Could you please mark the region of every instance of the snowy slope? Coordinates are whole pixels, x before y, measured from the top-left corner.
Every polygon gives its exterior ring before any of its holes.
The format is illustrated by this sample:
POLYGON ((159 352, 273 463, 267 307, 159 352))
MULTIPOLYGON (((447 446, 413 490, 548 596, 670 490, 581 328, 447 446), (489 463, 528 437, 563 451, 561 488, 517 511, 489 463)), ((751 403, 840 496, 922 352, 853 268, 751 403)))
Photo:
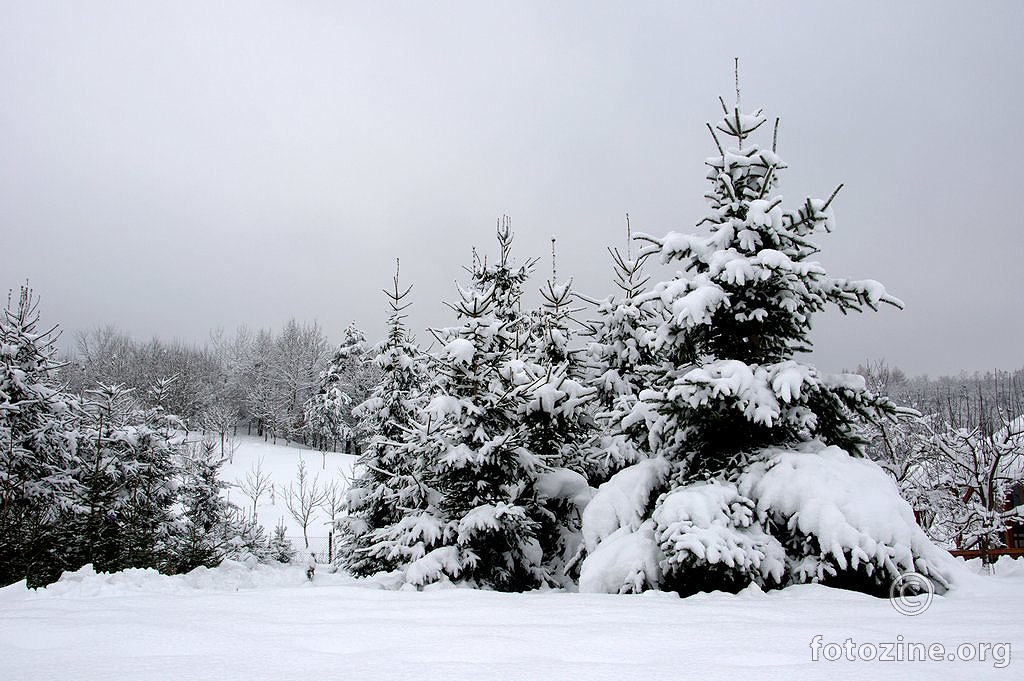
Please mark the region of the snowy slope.
POLYGON ((991 661, 893 662, 812 661, 810 643, 817 634, 826 642, 876 643, 899 640, 944 644, 949 651, 962 643, 1005 642, 1024 647, 1024 573, 1007 569, 1007 577, 971 577, 956 594, 937 598, 928 611, 914 618, 897 614, 886 600, 809 584, 771 593, 701 594, 684 600, 665 593, 621 596, 551 592, 514 595, 459 589, 418 592, 380 590, 372 581, 357 582, 343 575, 318 574, 314 583, 306 583, 299 567, 260 567, 253 571, 234 563, 173 578, 146 571, 130 571, 113 576, 78 572, 44 590, 29 592, 20 583, 0 590, 0 679, 158 680, 213 679, 220 681, 271 679, 558 679, 617 680, 742 679, 1020 679, 1019 661, 997 670, 991 661))
MULTIPOLYGON (((245 478, 247 472, 258 462, 262 462, 262 469, 270 475, 276 487, 275 495, 265 494, 260 500, 257 510, 258 521, 266 528, 269 537, 278 521, 283 519, 287 530, 287 534, 299 548, 302 533, 300 525, 289 515, 282 491, 294 480, 299 459, 304 460, 310 476, 317 475, 319 484, 336 481, 342 488, 346 487, 356 456, 347 454, 317 451, 297 445, 286 445, 282 439, 276 445, 257 437, 239 436, 235 440, 235 450, 232 459, 224 464, 221 470, 221 479, 230 484, 235 485, 245 478)), ((319 509, 309 530, 311 549, 323 552, 328 530, 328 517, 319 509)), ((251 510, 251 501, 235 487, 228 491, 229 500, 243 508, 251 510)))

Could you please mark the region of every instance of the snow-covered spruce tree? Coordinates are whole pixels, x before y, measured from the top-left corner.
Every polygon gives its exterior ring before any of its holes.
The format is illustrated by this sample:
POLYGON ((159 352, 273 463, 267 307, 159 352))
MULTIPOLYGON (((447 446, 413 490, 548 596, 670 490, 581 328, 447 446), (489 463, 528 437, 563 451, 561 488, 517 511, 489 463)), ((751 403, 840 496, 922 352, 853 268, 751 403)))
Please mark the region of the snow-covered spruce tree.
POLYGON ((22 286, 15 301, 9 297, 7 306, 0 316, 0 557, 0 585, 27 578, 30 586, 44 584, 57 577, 65 566, 59 541, 56 536, 61 515, 71 511, 76 482, 69 472, 75 468, 74 423, 78 408, 76 400, 64 392, 55 377, 58 366, 55 348, 57 329, 41 329, 37 300, 29 288, 22 286))
POLYGON ((404 553, 414 560, 404 568, 406 581, 417 586, 446 579, 499 590, 522 590, 553 582, 558 578, 545 548, 559 544, 551 523, 542 477, 552 463, 527 448, 521 414, 533 379, 522 356, 529 331, 520 303, 521 290, 534 261, 516 267, 511 261, 512 234, 506 219, 498 226, 499 258, 492 264, 475 257, 469 287, 459 287, 459 301, 451 305, 460 323, 434 333, 443 347, 436 358, 433 394, 422 421, 429 424, 415 442, 424 463, 423 485, 428 507, 405 516, 387 535, 396 555, 404 553))
POLYGON ((161 378, 155 381, 148 391, 148 401, 151 406, 146 411, 144 417, 147 424, 161 432, 168 439, 175 430, 187 430, 181 418, 170 412, 168 406, 170 402, 171 391, 176 378, 173 376, 169 378, 161 378))
POLYGON ((550 469, 539 476, 537 484, 538 496, 546 513, 541 519, 543 540, 554 539, 556 543, 542 546, 556 574, 564 573, 564 565, 578 549, 582 507, 589 501, 592 491, 583 473, 590 467, 587 455, 590 443, 597 431, 590 407, 595 391, 585 385, 587 368, 580 349, 572 347, 574 316, 582 309, 573 307, 576 297, 571 278, 558 283, 555 263, 554 238, 552 238, 552 275, 540 289, 541 305, 531 313, 530 343, 523 356, 524 370, 531 380, 520 407, 526 448, 540 457, 550 469))
POLYGON ((121 456, 124 476, 124 491, 128 497, 117 520, 119 525, 118 542, 120 549, 119 565, 123 567, 166 567, 175 541, 178 527, 174 505, 176 501, 177 481, 183 449, 183 438, 167 430, 169 424, 181 422, 175 417, 149 411, 136 411, 123 431, 122 442, 128 447, 121 456))
POLYGON ((296 552, 291 542, 286 535, 286 528, 282 517, 275 527, 270 543, 270 553, 271 559, 281 563, 290 563, 295 556, 296 552))
POLYGON ((345 514, 338 525, 338 563, 355 575, 366 575, 394 569, 397 563, 379 549, 374 531, 395 524, 409 507, 400 497, 405 478, 416 472, 413 468, 416 462, 403 445, 406 437, 415 427, 414 422, 428 378, 427 357, 422 353, 404 322, 405 312, 411 304, 408 300, 412 287, 402 288, 399 282, 399 265, 397 261, 392 290, 384 289, 390 311, 386 336, 374 349, 374 359, 379 377, 368 398, 353 410, 363 447, 354 478, 345 496, 344 505, 345 514))
POLYGON ((305 405, 306 432, 312 437, 314 446, 337 449, 339 444, 346 448, 355 436, 356 419, 351 410, 366 398, 374 373, 369 369, 365 334, 353 323, 346 328, 345 337, 321 376, 318 389, 305 405))
POLYGON ((619 472, 604 484, 584 514, 584 536, 590 553, 582 567, 580 590, 637 590, 657 588, 688 592, 715 588, 736 590, 750 583, 771 587, 812 580, 880 594, 900 572, 915 569, 946 585, 948 556, 929 542, 892 480, 874 463, 861 458, 857 422, 893 414, 892 403, 869 392, 859 375, 828 376, 793 356, 810 348, 811 315, 833 305, 845 313, 885 303, 902 307, 877 281, 832 278, 811 256, 817 252, 812 238, 832 228, 831 200, 808 199, 795 209, 785 209, 775 189, 785 164, 772 146, 765 149, 747 139, 767 121, 761 113, 743 114, 736 105, 715 128, 708 124, 720 154, 708 160, 711 210, 699 224, 709 226, 708 236, 672 233, 662 238, 645 237, 648 252, 683 268, 673 279, 657 284, 645 298, 662 309, 665 319, 654 331, 654 348, 664 359, 632 411, 647 421, 653 458, 619 472), (728 150, 718 141, 717 131, 735 140, 728 150))
MULTIPOLYGON (((442 495, 435 487, 438 463, 447 452, 448 441, 440 435, 441 421, 419 404, 408 430, 395 445, 393 458, 402 464, 390 473, 387 483, 387 498, 396 511, 396 520, 366 530, 368 535, 359 538, 358 542, 340 546, 339 559, 357 574, 368 574, 375 571, 402 570, 407 581, 415 586, 442 579, 441 562, 452 563, 451 551, 439 551, 426 560, 421 560, 440 545, 450 526, 439 506, 442 495)), ((341 537, 352 537, 356 528, 363 522, 358 514, 341 537)), ((456 574, 459 567, 453 563, 448 574, 456 574)))
POLYGON ((79 565, 91 562, 98 571, 113 571, 133 567, 168 567, 177 523, 173 508, 176 500, 176 479, 181 444, 146 419, 151 415, 142 410, 129 387, 101 383, 86 393, 84 405, 86 415, 79 425, 77 449, 80 461, 73 474, 79 482, 75 516, 64 519, 65 541, 79 565))
POLYGON ((598 318, 590 324, 591 341, 588 347, 587 383, 595 390, 595 417, 600 427, 589 449, 586 474, 592 485, 603 482, 623 468, 649 456, 649 436, 645 419, 632 414, 640 393, 647 383, 646 374, 654 370, 658 355, 653 348, 653 331, 657 321, 652 300, 642 297, 649 279, 642 269, 649 254, 635 254, 632 248, 632 236, 627 215, 627 249, 625 255, 616 248, 608 248, 613 264, 613 282, 619 292, 601 301, 596 301, 598 318))
POLYGON ((582 472, 585 468, 583 444, 589 437, 595 423, 585 407, 594 393, 584 385, 587 366, 579 349, 571 348, 573 315, 582 309, 572 307, 576 296, 571 278, 558 283, 554 262, 554 239, 552 239, 552 277, 540 288, 541 304, 531 315, 530 344, 523 357, 533 381, 523 412, 527 446, 536 453, 582 472))
POLYGON ((218 475, 222 460, 217 454, 213 441, 203 441, 192 444, 188 453, 183 461, 182 482, 179 494, 182 510, 181 528, 178 545, 175 551, 175 570, 181 572, 187 572, 201 565, 211 567, 220 563, 224 546, 224 539, 219 531, 229 509, 227 503, 221 496, 221 492, 227 485, 220 480, 218 475))
POLYGON ((532 258, 520 264, 514 264, 511 258, 511 249, 514 238, 509 217, 504 215, 497 223, 496 230, 499 251, 497 263, 489 263, 487 258, 480 259, 474 250, 472 266, 467 269, 471 278, 471 286, 480 291, 490 291, 490 313, 502 323, 505 337, 502 341, 504 350, 516 357, 528 341, 530 330, 530 319, 522 309, 522 298, 525 285, 535 268, 538 259, 532 258))
POLYGON ((186 572, 200 566, 214 567, 226 559, 253 559, 264 562, 274 558, 273 552, 260 526, 227 500, 221 493, 229 485, 220 479, 220 469, 226 459, 218 455, 218 444, 210 439, 192 443, 183 460, 181 485, 178 492, 179 502, 182 509, 174 551, 172 569, 179 572, 186 572))

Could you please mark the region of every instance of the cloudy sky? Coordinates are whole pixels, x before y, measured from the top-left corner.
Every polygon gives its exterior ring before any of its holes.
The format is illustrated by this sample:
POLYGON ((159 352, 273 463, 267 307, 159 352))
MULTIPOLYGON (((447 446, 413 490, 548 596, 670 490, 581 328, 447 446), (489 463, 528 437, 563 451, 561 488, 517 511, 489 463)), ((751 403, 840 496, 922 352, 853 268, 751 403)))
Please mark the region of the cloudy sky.
POLYGON ((731 93, 733 56, 740 57, 744 101, 781 117, 780 150, 791 166, 781 188, 788 201, 829 194, 839 181, 847 184, 835 205, 839 230, 824 240, 820 260, 836 275, 879 279, 908 307, 848 318, 824 314, 817 324, 815 362, 831 371, 881 356, 913 373, 1021 367, 1024 232, 1020 161, 1024 147, 1024 3, 859 2, 855 3, 343 2, 0 2, 0 287, 14 287, 28 278, 42 296, 45 317, 72 332, 112 322, 140 338, 155 336, 201 341, 212 327, 276 326, 289 317, 319 320, 334 340, 352 319, 375 335, 383 331, 383 295, 397 255, 416 296, 410 322, 419 329, 452 321, 445 307, 473 245, 492 251, 495 219, 510 214, 520 255, 547 255, 551 234, 558 237, 559 273, 573 274, 580 289, 595 297, 611 292, 606 244, 622 244, 627 210, 636 229, 653 233, 691 229, 704 209, 704 159, 714 151, 703 124, 718 113, 717 96, 731 93))

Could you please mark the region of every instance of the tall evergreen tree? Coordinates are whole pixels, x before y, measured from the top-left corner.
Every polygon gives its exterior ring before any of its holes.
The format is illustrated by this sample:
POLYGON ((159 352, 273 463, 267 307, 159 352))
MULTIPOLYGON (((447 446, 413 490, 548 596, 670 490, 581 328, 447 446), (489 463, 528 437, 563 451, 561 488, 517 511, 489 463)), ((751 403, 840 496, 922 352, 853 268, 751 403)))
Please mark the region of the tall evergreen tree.
POLYGON ((456 553, 459 569, 453 577, 504 590, 524 589, 542 583, 541 548, 536 536, 537 524, 528 512, 533 506, 533 483, 542 468, 542 461, 525 447, 524 432, 518 421, 518 402, 529 379, 508 360, 518 344, 515 322, 501 320, 494 308, 494 286, 459 291, 461 300, 454 306, 462 323, 439 334, 444 344, 439 364, 441 394, 435 396, 429 409, 445 422, 438 434, 446 443, 436 471, 436 485, 442 495, 439 506, 448 523, 446 542, 456 553))
POLYGON ((659 255, 663 263, 681 266, 681 272, 637 298, 656 309, 652 343, 657 357, 626 421, 644 419, 652 456, 613 475, 586 508, 583 531, 589 555, 581 568, 580 590, 639 590, 655 587, 686 592, 820 581, 879 593, 902 570, 918 570, 944 584, 943 567, 949 556, 933 546, 916 523, 911 510, 883 471, 860 455, 859 422, 895 414, 893 403, 870 392, 859 375, 826 375, 794 356, 810 349, 811 316, 831 305, 847 313, 886 304, 903 307, 879 282, 829 277, 822 265, 810 259, 818 250, 811 239, 833 228, 832 199, 808 199, 792 210, 774 192, 785 164, 777 154, 774 134, 770 148, 762 148, 749 138, 767 122, 762 112, 740 113, 738 85, 736 104, 716 127, 708 126, 720 154, 708 160, 711 210, 699 225, 708 225, 708 235, 642 236, 649 245, 640 255, 659 255), (733 138, 733 147, 723 147, 717 133, 733 138))
POLYGON ((393 569, 396 563, 374 546, 378 541, 372 532, 397 522, 406 507, 401 492, 407 476, 414 474, 415 459, 408 457, 403 442, 415 426, 414 422, 428 378, 427 357, 422 353, 405 324, 405 312, 411 304, 408 299, 412 286, 401 288, 399 281, 399 265, 397 261, 392 290, 384 290, 390 312, 386 337, 375 347, 374 360, 379 378, 368 398, 353 410, 364 447, 357 466, 357 472, 345 498, 346 515, 339 526, 339 562, 354 574, 362 575, 393 569))
POLYGON ((640 396, 639 410, 656 415, 650 434, 658 453, 672 460, 685 461, 691 477, 733 473, 748 454, 769 445, 790 444, 816 438, 858 453, 863 443, 855 426, 859 418, 878 418, 894 411, 890 402, 867 391, 858 376, 825 376, 813 366, 793 359, 797 353, 810 351, 811 316, 831 305, 845 313, 888 304, 901 309, 903 304, 876 281, 830 277, 821 264, 810 259, 819 250, 810 239, 834 228, 831 206, 839 188, 826 200, 808 198, 795 209, 784 209, 782 197, 774 193, 786 164, 776 153, 777 127, 769 149, 747 139, 768 121, 762 112, 741 113, 738 105, 730 111, 723 103, 724 118, 714 127, 708 125, 720 155, 707 160, 710 212, 697 224, 709 227, 709 236, 671 233, 661 238, 642 236, 650 244, 643 255, 658 255, 663 263, 680 265, 684 273, 656 285, 644 299, 660 307, 665 318, 654 331, 654 346, 667 360, 652 377, 653 388, 640 396), (724 148, 717 133, 733 138, 735 146, 724 148))
POLYGON ((344 339, 320 378, 318 390, 305 404, 306 431, 312 436, 314 445, 324 448, 330 447, 335 448, 340 444, 347 447, 355 441, 357 419, 352 413, 353 408, 365 400, 376 374, 370 366, 365 334, 353 323, 346 328, 344 339))
POLYGON ((502 590, 519 590, 550 582, 552 575, 544 556, 543 537, 546 512, 537 485, 538 477, 548 469, 544 459, 528 449, 520 415, 532 378, 525 366, 530 324, 521 307, 521 290, 535 261, 515 266, 511 260, 512 233, 506 218, 498 226, 499 255, 493 264, 474 256, 470 286, 459 288, 459 300, 449 306, 457 313, 458 325, 434 332, 442 347, 436 358, 432 398, 419 422, 427 425, 417 432, 415 457, 423 466, 421 498, 428 507, 406 516, 386 535, 397 553, 415 559, 406 568, 406 579, 418 585, 446 578, 502 590))
POLYGON ((613 283, 620 291, 596 303, 598 317, 590 327, 591 341, 588 347, 588 383, 595 391, 595 417, 601 427, 590 448, 587 473, 592 485, 602 482, 623 468, 649 455, 650 443, 646 420, 632 415, 641 391, 646 388, 650 373, 655 371, 659 355, 654 349, 653 338, 658 319, 654 302, 644 297, 650 279, 643 269, 648 255, 635 253, 632 244, 632 235, 627 214, 627 247, 625 255, 617 248, 608 248, 613 266, 613 283))
POLYGON ((28 286, 20 288, 16 300, 9 297, 7 306, 0 317, 0 557, 0 585, 27 578, 32 586, 44 583, 59 575, 63 563, 57 534, 61 515, 72 511, 77 483, 69 473, 75 467, 74 441, 74 421, 78 408, 77 401, 62 391, 56 376, 59 365, 56 359, 55 343, 58 336, 56 327, 47 330, 41 327, 37 300, 28 286))

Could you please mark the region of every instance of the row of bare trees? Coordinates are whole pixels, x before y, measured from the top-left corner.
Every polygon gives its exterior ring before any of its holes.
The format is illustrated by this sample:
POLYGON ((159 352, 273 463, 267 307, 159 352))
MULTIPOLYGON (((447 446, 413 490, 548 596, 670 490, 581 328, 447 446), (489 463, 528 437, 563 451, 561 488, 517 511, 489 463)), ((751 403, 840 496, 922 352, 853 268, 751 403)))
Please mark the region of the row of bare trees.
POLYGON ((343 512, 344 489, 335 478, 323 484, 318 473, 311 474, 304 461, 300 458, 295 476, 287 485, 276 485, 269 472, 264 469, 262 458, 252 464, 243 478, 237 481, 236 485, 242 493, 251 503, 251 518, 258 523, 258 510, 260 499, 270 496, 274 500, 279 490, 289 514, 301 528, 305 547, 309 549, 309 530, 313 525, 317 515, 321 512, 326 516, 326 521, 332 530, 343 512))
POLYGON ((160 341, 138 342, 112 326, 102 327, 78 335, 75 351, 65 359, 62 377, 72 391, 82 393, 100 383, 122 385, 144 396, 159 380, 171 378, 165 408, 181 417, 190 428, 222 434, 236 433, 239 427, 268 439, 305 440, 304 405, 315 392, 332 353, 331 345, 317 322, 303 323, 292 319, 276 331, 241 328, 232 334, 219 330, 212 333, 209 342, 203 345, 160 341))
POLYGON ((1006 545, 1007 534, 1024 525, 1024 503, 1021 498, 1021 486, 1024 482, 1024 371, 987 373, 935 379, 911 378, 881 361, 858 368, 875 390, 890 395, 899 404, 909 407, 896 421, 877 424, 870 436, 869 453, 889 471, 915 509, 924 528, 935 540, 951 547, 979 551, 987 559, 992 550, 1006 545))

